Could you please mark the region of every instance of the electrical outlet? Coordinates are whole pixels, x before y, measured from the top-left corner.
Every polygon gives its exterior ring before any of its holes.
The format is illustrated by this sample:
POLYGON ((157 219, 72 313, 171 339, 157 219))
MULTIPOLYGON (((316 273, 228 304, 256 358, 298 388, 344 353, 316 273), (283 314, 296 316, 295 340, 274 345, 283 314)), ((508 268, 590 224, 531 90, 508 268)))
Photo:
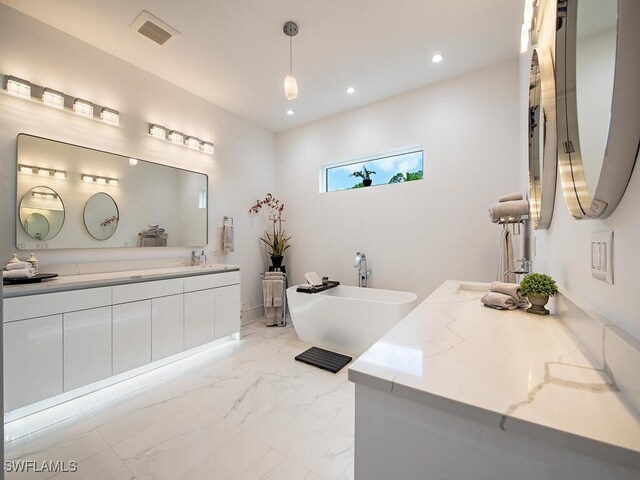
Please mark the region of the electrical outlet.
POLYGON ((613 275, 613 231, 597 232, 592 234, 591 247, 591 266, 592 276, 597 279, 604 281, 610 284, 614 284, 613 275))

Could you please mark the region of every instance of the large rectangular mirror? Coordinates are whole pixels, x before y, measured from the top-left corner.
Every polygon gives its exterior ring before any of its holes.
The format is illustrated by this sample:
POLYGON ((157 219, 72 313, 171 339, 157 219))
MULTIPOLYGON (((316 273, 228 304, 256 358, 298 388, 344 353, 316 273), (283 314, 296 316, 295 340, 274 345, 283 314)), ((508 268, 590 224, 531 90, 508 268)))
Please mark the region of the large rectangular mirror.
POLYGON ((20 133, 17 140, 16 245, 19 250, 118 247, 200 247, 207 244, 207 217, 208 179, 207 175, 20 133))

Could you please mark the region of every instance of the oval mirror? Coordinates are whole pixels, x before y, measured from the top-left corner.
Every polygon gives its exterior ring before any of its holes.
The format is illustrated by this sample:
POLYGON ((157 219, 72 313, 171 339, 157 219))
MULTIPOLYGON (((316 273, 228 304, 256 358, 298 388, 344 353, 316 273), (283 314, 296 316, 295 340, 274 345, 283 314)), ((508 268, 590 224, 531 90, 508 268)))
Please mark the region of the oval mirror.
POLYGON ((92 237, 98 240, 105 240, 113 236, 118 227, 119 219, 119 211, 116 203, 111 196, 103 192, 95 193, 86 203, 84 210, 84 223, 87 230, 92 237))
POLYGON ((558 133, 558 154, 564 197, 571 213, 576 219, 606 217, 612 214, 622 198, 634 167, 640 141, 640 116, 637 112, 640 102, 640 30, 636 27, 640 19, 640 2, 632 0, 559 0, 557 13, 556 54, 558 133))
POLYGON ((63 225, 65 217, 65 211, 63 202, 57 193, 51 188, 44 186, 38 186, 29 190, 23 197, 20 202, 19 209, 19 216, 20 222, 25 232, 32 238, 41 241, 48 240, 56 236, 60 231, 63 225))
POLYGON ((533 51, 530 68, 529 91, 529 113, 528 117, 529 133, 529 186, 530 218, 535 229, 548 229, 552 219, 555 199, 557 166, 557 147, 555 93, 555 82, 551 54, 547 48, 538 48, 533 51))

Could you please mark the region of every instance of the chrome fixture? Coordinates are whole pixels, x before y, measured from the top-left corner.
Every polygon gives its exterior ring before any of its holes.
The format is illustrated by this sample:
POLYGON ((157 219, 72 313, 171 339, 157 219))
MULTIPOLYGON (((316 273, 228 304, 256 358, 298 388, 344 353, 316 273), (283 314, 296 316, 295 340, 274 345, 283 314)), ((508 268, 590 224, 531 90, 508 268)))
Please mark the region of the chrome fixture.
POLYGON ((364 253, 358 252, 354 263, 354 267, 358 269, 358 286, 365 288, 367 287, 367 279, 371 274, 371 270, 367 269, 366 257, 364 253))
POLYGON ((514 260, 514 263, 520 263, 520 268, 516 268, 513 270, 508 270, 504 272, 503 277, 506 278, 509 274, 520 275, 526 275, 532 272, 532 261, 525 258, 514 260))
POLYGON ((176 130, 171 130, 161 125, 153 123, 149 123, 148 132, 150 136, 169 142, 175 145, 183 146, 210 155, 214 155, 214 144, 208 141, 204 141, 191 135, 182 133, 176 130))
POLYGON ((110 125, 119 126, 120 119, 118 111, 89 101, 80 99, 66 93, 46 87, 40 86, 23 79, 10 75, 0 75, 0 79, 3 79, 4 91, 8 94, 39 103, 51 107, 103 122, 110 125))
POLYGON ((283 32, 289 37, 290 45, 290 65, 289 74, 285 77, 284 84, 284 88, 287 99, 290 100, 297 98, 298 93, 298 89, 297 82, 295 78, 292 74, 292 37, 298 35, 298 27, 296 23, 291 21, 289 21, 284 24, 283 28, 283 32))

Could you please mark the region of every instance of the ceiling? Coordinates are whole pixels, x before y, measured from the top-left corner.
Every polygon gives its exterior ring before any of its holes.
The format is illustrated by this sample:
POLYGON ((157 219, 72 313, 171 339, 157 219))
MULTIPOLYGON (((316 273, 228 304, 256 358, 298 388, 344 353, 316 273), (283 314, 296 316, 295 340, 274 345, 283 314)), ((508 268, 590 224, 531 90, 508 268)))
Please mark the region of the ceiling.
POLYGON ((207 100, 276 132, 285 130, 439 81, 482 66, 494 64, 518 55, 524 0, 214 0, 0 0, 8 5, 183 88, 207 100), (179 31, 180 35, 162 47, 128 28, 144 9, 179 31), (289 40, 281 30, 287 20, 296 21, 300 32, 293 40, 293 74, 298 79, 299 95, 296 100, 286 101, 282 83, 289 67, 289 40), (444 54, 444 60, 436 65, 430 60, 435 53, 444 54), (348 85, 357 89, 352 96, 346 93, 348 85), (294 116, 286 115, 288 109, 294 110, 294 116))

